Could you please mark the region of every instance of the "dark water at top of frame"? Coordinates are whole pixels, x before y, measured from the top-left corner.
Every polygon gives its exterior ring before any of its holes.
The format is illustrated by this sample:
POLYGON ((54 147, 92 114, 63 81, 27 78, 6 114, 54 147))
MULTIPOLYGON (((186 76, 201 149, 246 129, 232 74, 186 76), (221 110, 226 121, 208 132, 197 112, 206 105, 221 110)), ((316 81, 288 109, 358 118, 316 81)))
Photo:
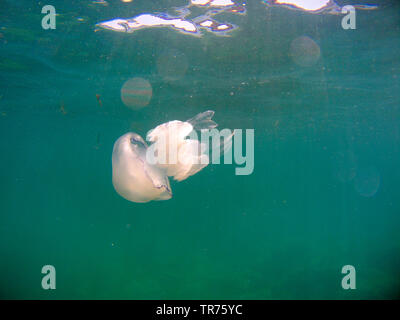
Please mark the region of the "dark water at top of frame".
POLYGON ((400 172, 400 84, 400 7, 396 1, 376 1, 380 9, 369 11, 357 11, 357 30, 342 30, 340 15, 314 14, 277 7, 270 8, 258 1, 247 1, 247 15, 222 14, 220 20, 230 21, 240 27, 225 38, 209 33, 196 37, 165 28, 145 29, 130 34, 101 30, 94 32, 96 23, 118 17, 128 18, 146 12, 163 12, 174 6, 186 5, 186 1, 108 1, 108 6, 86 1, 54 1, 50 3, 27 1, 0 1, 0 298, 35 299, 131 299, 326 299, 397 298, 400 292, 400 209, 399 194, 400 172), (142 135, 160 123, 176 119, 184 120, 208 109, 215 110, 215 119, 222 128, 255 128, 255 169, 250 176, 235 176, 235 165, 211 165, 183 182, 171 182, 174 194, 172 200, 139 204, 126 201, 115 192, 111 183, 111 154, 114 141, 123 134, 132 130, 142 135), (121 102, 120 91, 125 81, 134 77, 146 78, 152 86, 151 102, 140 111, 131 110, 121 102), (320 49, 320 57, 310 66, 298 64, 290 49, 294 40, 305 36, 320 49), (41 288, 41 267, 46 264, 55 265, 57 272, 57 290, 46 291, 41 288), (58 12, 56 30, 42 30, 41 7, 52 3, 58 12), (357 290, 342 290, 341 267, 350 264, 357 270, 357 290), (161 70, 181 72, 174 80, 159 74, 161 70))

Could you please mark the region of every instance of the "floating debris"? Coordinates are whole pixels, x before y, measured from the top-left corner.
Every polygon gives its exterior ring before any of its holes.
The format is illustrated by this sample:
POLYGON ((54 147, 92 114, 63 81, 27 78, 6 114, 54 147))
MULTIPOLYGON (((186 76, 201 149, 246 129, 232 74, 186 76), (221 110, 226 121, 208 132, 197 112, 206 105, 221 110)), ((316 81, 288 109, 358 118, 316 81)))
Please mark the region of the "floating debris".
POLYGON ((99 149, 101 145, 101 141, 100 137, 101 137, 100 133, 97 133, 96 140, 96 145, 92 147, 97 150, 99 149))
POLYGON ((98 94, 96 94, 96 98, 98 102, 100 107, 104 106, 103 105, 102 102, 100 98, 100 95, 98 94))
POLYGON ((61 104, 59 110, 64 116, 65 114, 66 116, 67 112, 65 108, 64 102, 61 102, 61 104))

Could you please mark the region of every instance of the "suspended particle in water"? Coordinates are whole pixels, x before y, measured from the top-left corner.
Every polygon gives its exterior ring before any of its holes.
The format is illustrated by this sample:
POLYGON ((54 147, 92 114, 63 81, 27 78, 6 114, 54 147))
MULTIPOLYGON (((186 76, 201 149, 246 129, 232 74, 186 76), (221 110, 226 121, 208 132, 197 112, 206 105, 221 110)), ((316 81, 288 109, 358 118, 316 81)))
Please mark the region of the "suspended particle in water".
POLYGON ((321 51, 320 53, 320 48, 318 44, 308 36, 301 36, 291 41, 290 51, 290 55, 293 60, 297 65, 305 67, 309 67, 313 65, 317 62, 320 57, 321 51))
POLYGON ((358 170, 357 174, 354 180, 354 186, 356 191, 362 196, 366 197, 370 197, 374 196, 377 192, 379 188, 380 184, 380 175, 377 169, 373 166, 368 166, 370 167, 365 167, 358 170))
POLYGON ((96 144, 93 148, 97 150, 99 149, 101 145, 100 134, 101 133, 97 133, 96 144))
POLYGON ((148 105, 152 97, 152 87, 149 81, 145 79, 141 78, 131 78, 125 82, 121 89, 121 98, 124 104, 128 107, 132 109, 137 110, 142 108, 148 105))

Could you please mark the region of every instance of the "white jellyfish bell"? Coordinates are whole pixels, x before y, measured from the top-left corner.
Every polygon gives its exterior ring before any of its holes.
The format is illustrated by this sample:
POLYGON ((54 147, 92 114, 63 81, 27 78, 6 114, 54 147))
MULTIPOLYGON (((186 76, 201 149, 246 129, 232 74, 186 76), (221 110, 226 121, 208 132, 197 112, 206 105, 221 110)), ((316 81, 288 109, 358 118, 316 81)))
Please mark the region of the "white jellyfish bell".
POLYGON ((158 167, 149 165, 146 160, 146 151, 148 147, 142 137, 135 133, 130 132, 122 136, 115 142, 112 155, 112 179, 113 185, 118 194, 128 200, 135 202, 147 202, 153 200, 167 200, 171 198, 172 194, 168 178, 158 167))
MULTIPOLYGON (((122 136, 115 142, 112 157, 112 177, 113 185, 118 194, 131 202, 147 202, 153 200, 167 200, 173 197, 168 177, 172 177, 179 182, 200 171, 209 164, 208 144, 191 137, 193 132, 197 130, 209 130, 218 126, 212 119, 215 111, 206 111, 186 121, 175 120, 160 125, 148 132, 146 139, 152 144, 148 145, 137 133, 128 133, 122 136)), ((233 134, 216 146, 221 150, 220 155, 231 147, 233 134)))

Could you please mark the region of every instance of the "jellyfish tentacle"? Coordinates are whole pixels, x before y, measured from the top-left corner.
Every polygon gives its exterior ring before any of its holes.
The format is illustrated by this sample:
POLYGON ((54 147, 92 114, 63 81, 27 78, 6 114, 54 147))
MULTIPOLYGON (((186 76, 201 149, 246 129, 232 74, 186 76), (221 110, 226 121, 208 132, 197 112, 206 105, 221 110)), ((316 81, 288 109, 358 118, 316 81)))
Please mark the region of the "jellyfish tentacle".
POLYGON ((229 136, 220 143, 220 154, 221 156, 225 154, 232 146, 232 140, 235 133, 235 131, 233 131, 229 136))
POLYGON ((211 138, 213 142, 214 140, 214 135, 216 135, 220 138, 218 142, 219 143, 213 143, 210 149, 210 151, 212 154, 216 153, 221 157, 231 149, 232 145, 232 140, 235 133, 235 131, 234 131, 227 135, 222 134, 218 132, 211 131, 211 138), (221 141, 221 137, 223 138, 221 141))
POLYGON ((197 114, 197 115, 190 119, 185 122, 187 122, 191 124, 195 130, 210 129, 216 128, 219 125, 211 119, 214 115, 215 111, 209 110, 202 113, 197 114))

